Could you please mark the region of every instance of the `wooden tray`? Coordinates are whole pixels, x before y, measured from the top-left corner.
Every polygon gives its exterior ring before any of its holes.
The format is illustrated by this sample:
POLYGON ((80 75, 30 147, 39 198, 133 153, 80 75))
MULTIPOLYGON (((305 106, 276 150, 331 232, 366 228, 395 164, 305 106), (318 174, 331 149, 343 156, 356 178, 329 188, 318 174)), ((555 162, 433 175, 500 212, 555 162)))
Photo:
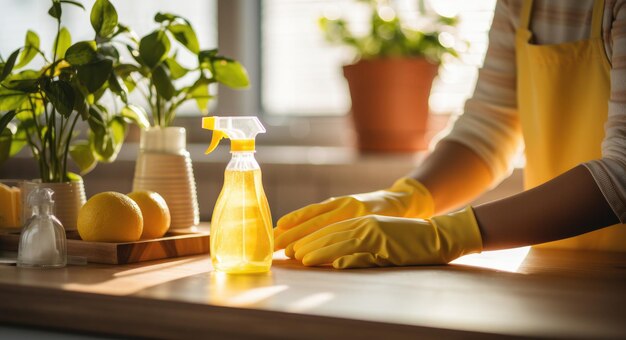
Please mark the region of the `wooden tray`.
MULTIPOLYGON (((162 238, 123 243, 90 242, 82 241, 76 231, 67 231, 67 250, 68 256, 84 257, 88 262, 108 264, 124 264, 152 260, 200 254, 209 253, 209 234, 205 232, 170 231, 162 238)), ((5 231, 0 231, 0 250, 17 251, 20 237, 19 231, 5 231)))

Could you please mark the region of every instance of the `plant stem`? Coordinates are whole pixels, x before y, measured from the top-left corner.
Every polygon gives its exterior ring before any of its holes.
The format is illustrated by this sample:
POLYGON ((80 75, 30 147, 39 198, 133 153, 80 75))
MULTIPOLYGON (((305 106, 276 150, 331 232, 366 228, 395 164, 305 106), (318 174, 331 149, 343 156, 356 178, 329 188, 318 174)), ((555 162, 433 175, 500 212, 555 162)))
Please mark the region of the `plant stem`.
POLYGON ((156 98, 156 102, 157 114, 159 120, 159 124, 157 124, 161 127, 164 125, 162 119, 163 119, 161 109, 161 99, 160 94, 159 96, 157 92, 156 98))
POLYGON ((56 119, 56 109, 52 104, 52 108, 49 126, 49 134, 50 138, 49 142, 50 152, 50 159, 52 171, 51 176, 51 182, 58 182, 59 173, 59 169, 57 149, 57 142, 56 119))
MULTIPOLYGON (((41 136, 42 132, 39 128, 37 132, 40 137, 42 141, 41 151, 43 158, 43 164, 45 164, 46 171, 45 176, 46 180, 44 180, 44 174, 42 174, 42 181, 47 181, 50 172, 49 168, 51 164, 48 160, 47 153, 46 153, 48 141, 49 128, 43 136, 41 136)), ((44 100, 42 95, 43 107, 44 107, 45 127, 49 127, 49 115, 46 101, 44 100)))
POLYGON ((63 181, 69 180, 67 177, 67 161, 69 150, 70 142, 71 144, 72 133, 74 129, 76 123, 80 114, 77 112, 75 115, 68 133, 66 139, 65 145, 65 149, 63 153, 62 160, 63 163, 62 174, 63 181))
POLYGON ((151 81, 148 85, 149 96, 148 99, 150 108, 151 108, 154 127, 159 125, 158 114, 156 111, 153 96, 152 85, 151 81))
MULTIPOLYGON (((58 19, 57 17, 57 32, 54 45, 53 52, 53 65, 56 61, 57 56, 58 40, 59 42, 60 28, 61 22, 60 15, 58 19)), ((50 71, 53 72, 55 71, 50 71)), ((53 75, 52 73, 51 76, 53 75)))
POLYGON ((45 162, 42 162, 40 149, 36 146, 35 142, 31 139, 30 133, 27 127, 26 132, 26 138, 31 149, 31 151, 37 161, 37 162, 39 166, 40 175, 43 182, 44 175, 46 175, 47 169, 45 162))

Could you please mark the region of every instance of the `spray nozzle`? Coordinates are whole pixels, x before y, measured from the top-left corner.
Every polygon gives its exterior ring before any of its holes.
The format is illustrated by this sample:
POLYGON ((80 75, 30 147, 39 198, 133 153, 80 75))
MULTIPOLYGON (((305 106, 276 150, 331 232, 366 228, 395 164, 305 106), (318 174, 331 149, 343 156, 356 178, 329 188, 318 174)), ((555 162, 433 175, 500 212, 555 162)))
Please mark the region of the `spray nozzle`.
POLYGON ((255 148, 255 139, 257 134, 267 132, 257 117, 251 116, 225 117, 212 116, 203 118, 202 125, 203 129, 213 130, 213 136, 210 144, 204 154, 207 154, 213 151, 218 145, 220 140, 225 137, 231 139, 231 151, 253 151, 255 148))

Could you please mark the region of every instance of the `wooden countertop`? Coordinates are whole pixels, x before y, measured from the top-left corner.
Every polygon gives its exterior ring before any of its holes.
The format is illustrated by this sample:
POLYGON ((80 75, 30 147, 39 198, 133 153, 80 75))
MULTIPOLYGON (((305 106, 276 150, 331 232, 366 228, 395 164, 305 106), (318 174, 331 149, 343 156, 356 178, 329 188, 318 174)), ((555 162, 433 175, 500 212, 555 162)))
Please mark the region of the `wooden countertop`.
POLYGON ((36 270, 0 265, 0 323, 51 327, 67 330, 153 338, 244 337, 269 337, 307 339, 348 338, 413 338, 417 336, 442 337, 485 338, 491 335, 604 338, 626 338, 626 254, 540 250, 527 248, 464 257, 452 265, 339 271, 328 268, 306 268, 276 252, 271 274, 263 275, 225 275, 213 272, 208 255, 124 265, 102 265, 72 266, 56 270, 36 270))

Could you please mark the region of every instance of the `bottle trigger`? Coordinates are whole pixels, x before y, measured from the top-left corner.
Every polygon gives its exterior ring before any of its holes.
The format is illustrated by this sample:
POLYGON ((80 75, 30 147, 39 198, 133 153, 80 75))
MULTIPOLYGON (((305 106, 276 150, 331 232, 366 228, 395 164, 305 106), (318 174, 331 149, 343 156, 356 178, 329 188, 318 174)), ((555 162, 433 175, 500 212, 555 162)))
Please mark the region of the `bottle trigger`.
POLYGON ((205 154, 208 154, 212 152, 218 145, 221 139, 225 137, 225 133, 222 132, 218 130, 213 130, 213 134, 211 142, 208 148, 206 149, 205 154))

